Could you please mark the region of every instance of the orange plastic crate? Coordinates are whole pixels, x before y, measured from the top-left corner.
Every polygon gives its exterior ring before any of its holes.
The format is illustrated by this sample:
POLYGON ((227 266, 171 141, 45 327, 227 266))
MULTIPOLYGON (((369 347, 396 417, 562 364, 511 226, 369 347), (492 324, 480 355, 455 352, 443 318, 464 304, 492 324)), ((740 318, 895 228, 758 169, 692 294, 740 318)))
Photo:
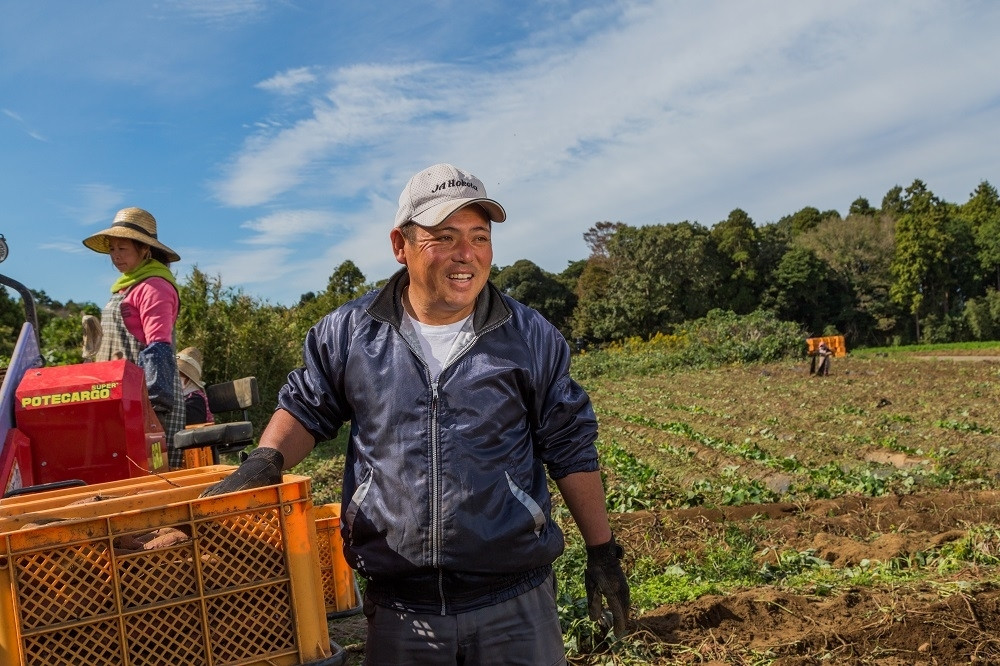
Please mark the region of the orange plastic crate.
POLYGON ((340 529, 340 504, 327 504, 315 508, 315 522, 319 547, 320 571, 323 587, 327 617, 336 617, 353 614, 361 610, 361 602, 354 571, 348 565, 343 554, 343 541, 340 529))
POLYGON ((320 584, 318 548, 308 478, 286 474, 282 484, 202 499, 200 493, 236 468, 222 465, 16 497, 0 501, 0 662, 6 666, 46 666, 57 663, 76 663, 90 666, 155 664, 292 666, 297 664, 330 665, 344 663, 344 651, 330 641, 320 584), (135 547, 155 530, 172 532, 181 541, 152 550, 135 547))
POLYGON ((815 353, 818 349, 820 342, 825 342, 827 346, 831 349, 835 358, 843 357, 847 355, 847 351, 845 343, 845 339, 843 335, 829 336, 810 338, 806 339, 807 347, 807 353, 811 355, 815 353))

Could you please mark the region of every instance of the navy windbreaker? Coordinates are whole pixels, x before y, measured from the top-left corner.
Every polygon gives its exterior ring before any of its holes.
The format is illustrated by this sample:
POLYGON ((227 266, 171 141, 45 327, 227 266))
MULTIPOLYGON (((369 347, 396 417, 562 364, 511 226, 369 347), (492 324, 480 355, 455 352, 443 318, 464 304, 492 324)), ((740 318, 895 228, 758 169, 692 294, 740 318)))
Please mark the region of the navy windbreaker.
POLYGON ((551 503, 546 474, 557 480, 571 473, 598 470, 597 423, 589 397, 569 376, 570 352, 560 332, 537 312, 502 294, 490 283, 479 296, 473 317, 474 336, 433 383, 418 346, 401 334, 403 310, 400 296, 409 276, 403 268, 383 287, 337 309, 311 328, 304 346, 304 367, 293 371, 279 395, 279 406, 292 414, 319 442, 333 438, 342 424, 350 422, 341 514, 347 562, 370 581, 366 591, 376 602, 418 612, 457 613, 503 601, 543 582, 564 545, 563 535, 550 516, 551 503))

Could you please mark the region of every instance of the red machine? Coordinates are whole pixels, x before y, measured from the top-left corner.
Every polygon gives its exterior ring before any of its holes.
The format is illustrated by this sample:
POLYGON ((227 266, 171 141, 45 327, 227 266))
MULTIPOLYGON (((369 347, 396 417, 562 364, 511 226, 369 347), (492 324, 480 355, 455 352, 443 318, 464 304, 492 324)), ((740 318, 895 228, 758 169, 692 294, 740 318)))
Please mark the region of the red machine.
MULTIPOLYGON (((26 317, 7 367, 0 372, 0 491, 3 497, 61 486, 101 483, 168 471, 166 436, 150 405, 142 368, 125 360, 44 368, 33 296, 27 286, 0 273, 0 286, 13 289, 20 294, 26 317)), ((0 233, 0 262, 7 256, 4 238, 0 233)))
POLYGON ((78 479, 88 484, 104 482, 168 471, 165 434, 149 403, 142 369, 126 360, 27 369, 15 393, 13 445, 11 452, 4 445, 2 470, 7 469, 6 458, 16 457, 23 487, 78 479))

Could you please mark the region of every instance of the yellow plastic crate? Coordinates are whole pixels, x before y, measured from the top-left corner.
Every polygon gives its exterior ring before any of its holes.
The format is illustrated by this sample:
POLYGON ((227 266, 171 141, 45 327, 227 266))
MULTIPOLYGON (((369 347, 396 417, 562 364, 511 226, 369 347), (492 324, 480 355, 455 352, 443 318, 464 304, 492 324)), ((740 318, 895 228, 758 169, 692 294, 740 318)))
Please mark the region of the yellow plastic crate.
POLYGON ((197 495, 236 468, 222 465, 16 497, 0 501, 0 662, 6 666, 47 666, 54 664, 134 666, 151 664, 292 666, 343 664, 346 654, 330 641, 320 583, 318 549, 308 478, 286 474, 282 484, 206 498, 197 495), (141 542, 166 531, 174 542, 149 550, 141 542))
POLYGON ((353 614, 361 610, 361 602, 354 571, 348 566, 343 554, 343 541, 340 529, 340 504, 328 504, 315 507, 315 522, 319 547, 320 573, 322 580, 327 616, 331 618, 353 614))

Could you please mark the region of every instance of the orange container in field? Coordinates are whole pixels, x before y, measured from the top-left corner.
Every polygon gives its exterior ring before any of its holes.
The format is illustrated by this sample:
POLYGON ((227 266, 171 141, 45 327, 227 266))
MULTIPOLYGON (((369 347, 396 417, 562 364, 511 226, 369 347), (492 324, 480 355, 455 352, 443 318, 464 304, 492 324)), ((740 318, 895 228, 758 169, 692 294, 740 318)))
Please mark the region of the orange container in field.
POLYGON ((354 572, 348 565, 343 554, 343 541, 340 529, 340 504, 328 504, 315 507, 315 521, 319 547, 320 573, 322 581, 327 615, 333 617, 352 614, 360 611, 361 602, 354 572))
POLYGON ((317 541, 308 477, 285 475, 282 484, 200 499, 199 494, 237 468, 220 465, 15 497, 0 501, 0 662, 6 666, 45 666, 62 663, 108 666, 150 664, 290 666, 304 664, 330 666, 343 663, 347 654, 330 641, 320 580, 317 541))
POLYGON ((840 335, 836 336, 830 336, 810 338, 806 339, 807 347, 807 352, 810 356, 816 352, 820 343, 825 342, 828 347, 834 352, 834 357, 845 357, 847 353, 844 336, 840 335))

